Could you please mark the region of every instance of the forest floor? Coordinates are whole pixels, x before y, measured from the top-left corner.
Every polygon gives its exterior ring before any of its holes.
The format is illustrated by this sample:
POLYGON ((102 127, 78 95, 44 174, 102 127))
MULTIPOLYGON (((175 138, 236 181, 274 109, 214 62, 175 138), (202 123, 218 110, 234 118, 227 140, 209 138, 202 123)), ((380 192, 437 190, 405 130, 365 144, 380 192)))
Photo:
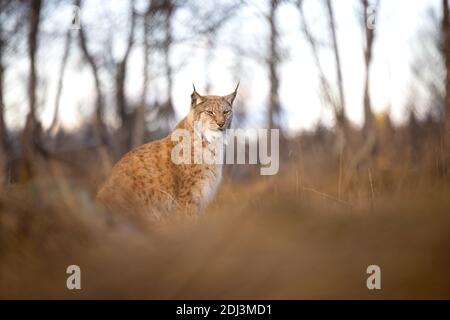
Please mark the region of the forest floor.
POLYGON ((274 177, 259 176, 247 181, 238 181, 225 178, 216 198, 197 223, 168 226, 154 232, 138 230, 130 225, 119 226, 110 224, 107 214, 94 205, 92 189, 62 177, 40 178, 23 185, 12 187, 0 196, 0 299, 20 298, 191 299, 382 299, 450 299, 450 188, 447 184, 430 179, 419 178, 412 173, 396 173, 398 178, 381 170, 365 171, 356 177, 343 179, 339 172, 323 170, 317 165, 312 169, 291 164, 274 177), (82 289, 69 291, 66 287, 67 265, 80 265, 82 289), (381 269, 381 290, 367 290, 368 265, 378 265, 381 269))

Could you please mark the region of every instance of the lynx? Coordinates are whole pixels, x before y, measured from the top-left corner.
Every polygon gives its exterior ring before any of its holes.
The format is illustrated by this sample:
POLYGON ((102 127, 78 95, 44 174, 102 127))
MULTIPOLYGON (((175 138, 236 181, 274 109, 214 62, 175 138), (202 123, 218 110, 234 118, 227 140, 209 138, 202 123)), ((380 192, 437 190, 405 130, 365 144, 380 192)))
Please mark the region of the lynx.
MULTIPOLYGON (((152 222, 167 221, 175 217, 182 217, 195 218, 207 206, 214 196, 222 177, 222 164, 195 163, 195 160, 188 163, 174 163, 172 156, 173 150, 177 142, 173 138, 171 133, 163 139, 145 144, 127 153, 114 167, 111 174, 98 193, 97 200, 111 210, 125 213, 152 222)), ((191 102, 189 114, 177 124, 174 130, 182 130, 189 133, 191 137, 200 137, 201 144, 192 144, 192 151, 190 156, 194 158, 195 148, 210 148, 213 143, 223 143, 224 139, 215 139, 215 137, 224 135, 226 129, 230 128, 233 115, 232 107, 237 93, 238 85, 232 94, 224 96, 203 96, 197 93, 195 89, 191 95, 191 102)))

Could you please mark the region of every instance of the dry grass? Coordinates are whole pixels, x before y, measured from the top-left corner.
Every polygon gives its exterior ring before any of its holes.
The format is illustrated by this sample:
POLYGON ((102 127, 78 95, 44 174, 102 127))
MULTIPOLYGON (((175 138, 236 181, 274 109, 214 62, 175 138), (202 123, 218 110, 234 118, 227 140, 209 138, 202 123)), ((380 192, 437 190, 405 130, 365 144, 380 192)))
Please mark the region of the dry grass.
POLYGON ((251 181, 238 183, 225 180, 217 197, 203 218, 194 225, 167 226, 162 229, 142 231, 123 221, 111 223, 108 215, 94 205, 91 186, 56 175, 52 178, 39 178, 26 185, 15 186, 0 196, 0 298, 108 298, 183 299, 250 298, 254 299, 345 298, 450 298, 450 189, 447 184, 421 176, 402 168, 386 170, 375 167, 352 175, 314 162, 286 164, 279 176, 259 177, 251 181), (382 268, 382 291, 369 291, 366 287, 366 267, 373 263, 382 268), (78 264, 82 270, 82 291, 66 290, 66 266, 78 264))

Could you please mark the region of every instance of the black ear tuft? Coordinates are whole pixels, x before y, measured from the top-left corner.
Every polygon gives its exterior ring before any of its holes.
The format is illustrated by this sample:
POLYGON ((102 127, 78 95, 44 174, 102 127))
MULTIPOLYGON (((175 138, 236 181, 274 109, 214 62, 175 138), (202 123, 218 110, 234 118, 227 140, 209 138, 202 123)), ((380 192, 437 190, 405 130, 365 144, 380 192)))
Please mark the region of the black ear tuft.
POLYGON ((199 104, 203 101, 203 97, 197 93, 195 87, 193 83, 193 93, 191 95, 191 108, 193 108, 199 104))
POLYGON ((230 105, 232 105, 234 101, 237 94, 237 91, 239 87, 240 82, 238 82, 238 83, 233 93, 232 93, 228 95, 223 97, 230 105))

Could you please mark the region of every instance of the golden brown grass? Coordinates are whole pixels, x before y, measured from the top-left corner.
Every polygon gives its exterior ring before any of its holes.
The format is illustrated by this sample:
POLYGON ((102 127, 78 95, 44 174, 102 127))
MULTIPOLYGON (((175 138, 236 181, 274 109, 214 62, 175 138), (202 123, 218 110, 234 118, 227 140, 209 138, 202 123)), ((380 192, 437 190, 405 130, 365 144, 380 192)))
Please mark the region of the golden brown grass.
POLYGON ((225 180, 216 199, 198 223, 169 226, 155 230, 141 230, 122 220, 111 221, 109 214, 96 207, 93 201, 93 187, 58 175, 48 178, 39 178, 25 185, 15 186, 0 196, 0 298, 108 298, 183 299, 250 298, 254 299, 345 298, 450 298, 450 189, 447 184, 415 173, 403 167, 384 169, 377 164, 369 170, 364 169, 350 175, 331 166, 323 166, 319 163, 292 161, 278 176, 256 178, 246 182, 225 180), (380 265, 382 272, 382 291, 369 291, 366 287, 366 267, 372 264, 380 265), (66 266, 78 264, 82 271, 82 291, 66 290, 66 266))

